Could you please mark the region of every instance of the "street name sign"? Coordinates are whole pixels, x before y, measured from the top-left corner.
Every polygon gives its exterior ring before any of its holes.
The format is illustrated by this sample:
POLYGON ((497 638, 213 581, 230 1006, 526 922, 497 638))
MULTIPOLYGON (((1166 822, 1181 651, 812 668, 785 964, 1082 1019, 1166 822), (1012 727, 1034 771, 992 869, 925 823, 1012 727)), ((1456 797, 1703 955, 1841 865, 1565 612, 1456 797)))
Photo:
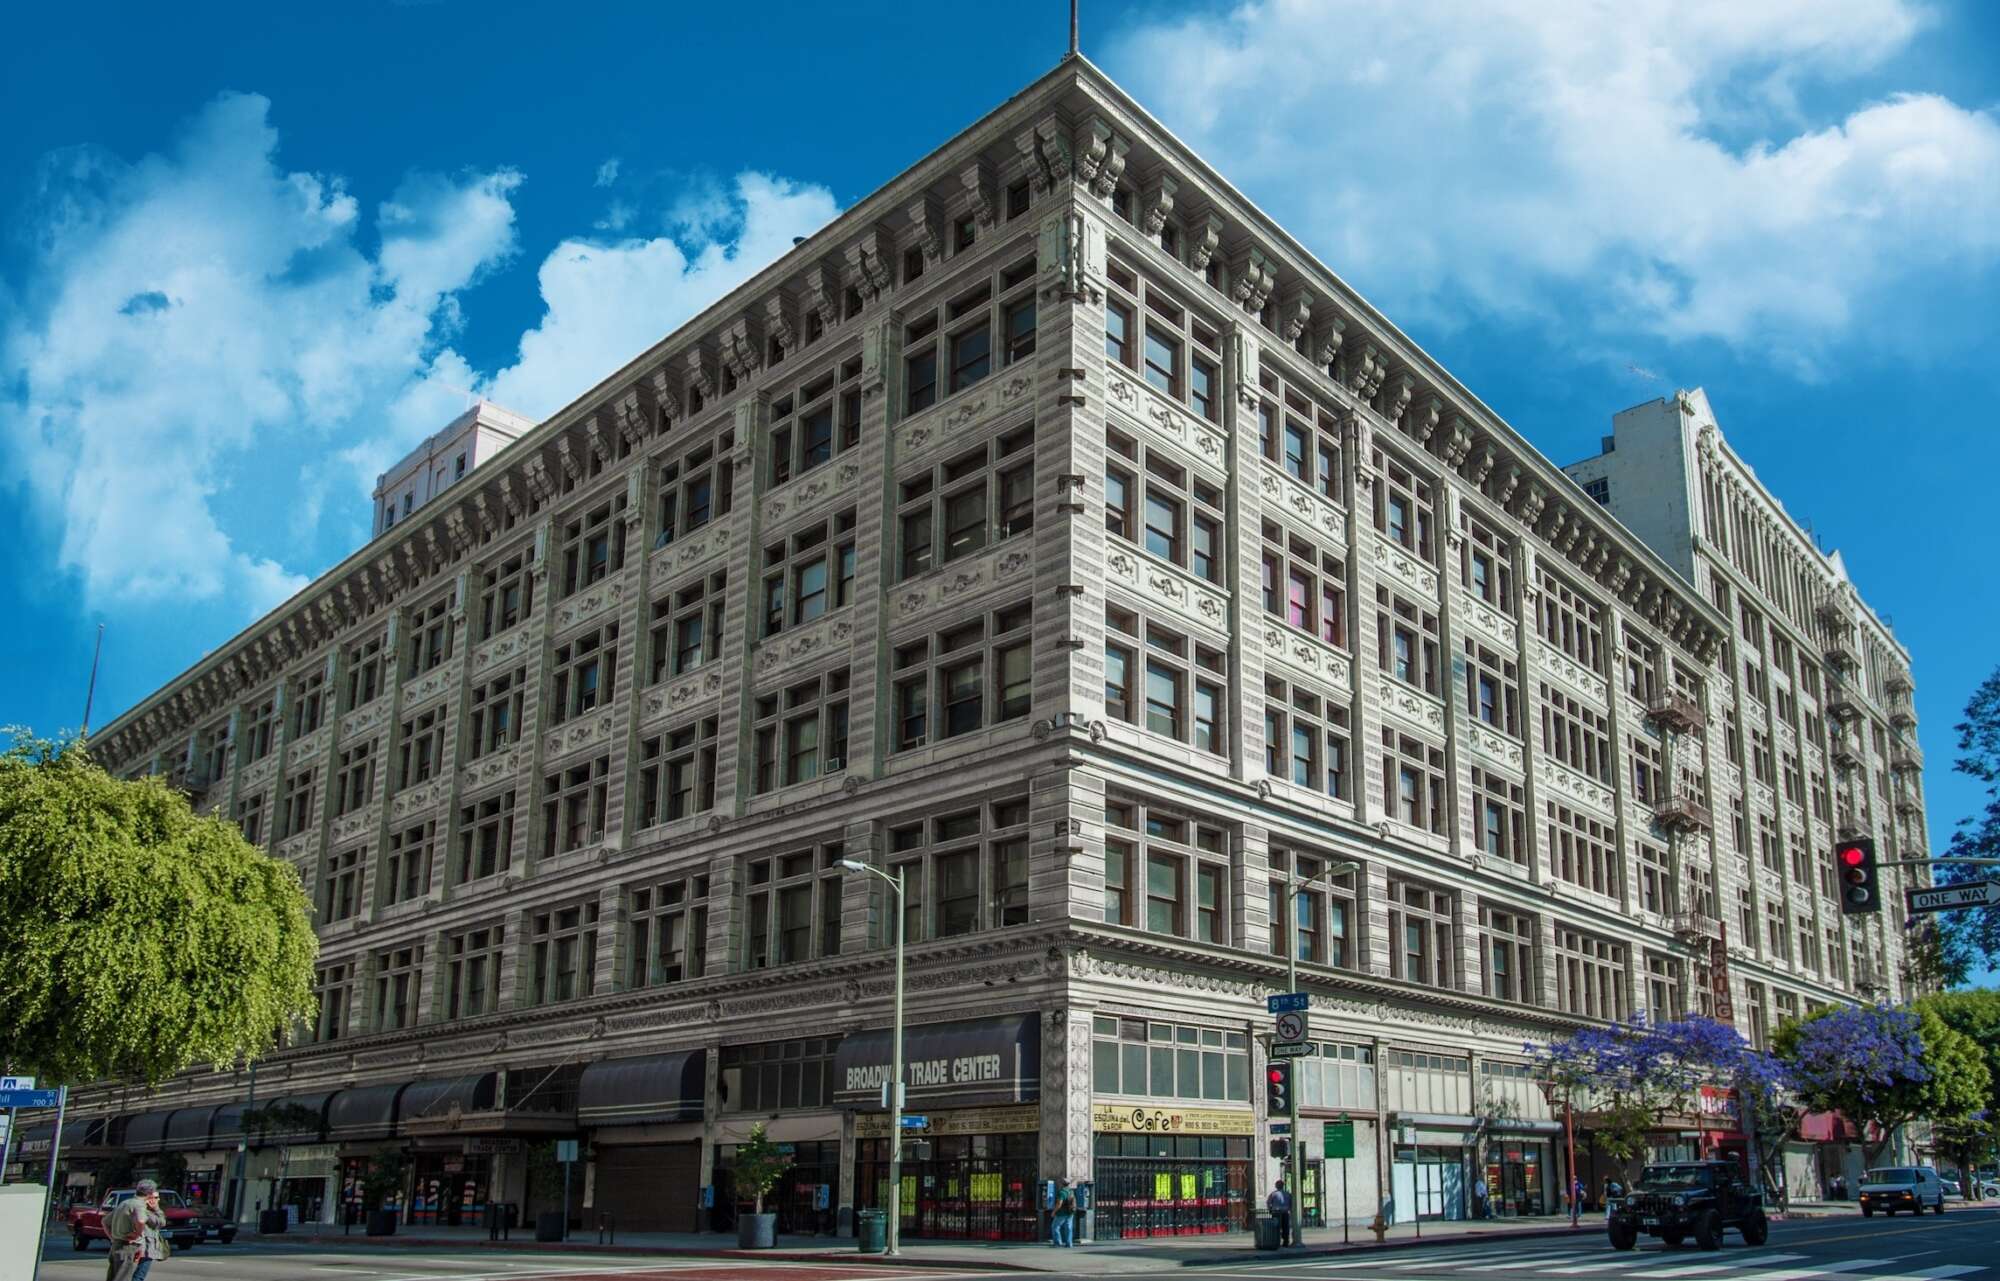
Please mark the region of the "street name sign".
POLYGON ((1323 1156, 1327 1159, 1349 1159, 1355 1156, 1355 1130, 1352 1120, 1339 1122, 1326 1122, 1323 1131, 1323 1156))
POLYGON ((59 1100, 59 1091, 55 1089, 17 1089, 9 1091, 0 1091, 0 1108, 36 1109, 57 1107, 59 1100))
POLYGON ((1965 908, 2000 906, 2000 879, 1981 882, 1906 891, 1908 911, 1912 914, 1937 912, 1965 908))
POLYGON ((1301 992, 1267 995, 1267 1012, 1274 1014, 1302 1011, 1309 1009, 1309 995, 1301 992))
POLYGON ((901 1119, 901 1127, 905 1129, 926 1129, 930 1123, 928 1117, 923 1115, 903 1115, 901 1119))

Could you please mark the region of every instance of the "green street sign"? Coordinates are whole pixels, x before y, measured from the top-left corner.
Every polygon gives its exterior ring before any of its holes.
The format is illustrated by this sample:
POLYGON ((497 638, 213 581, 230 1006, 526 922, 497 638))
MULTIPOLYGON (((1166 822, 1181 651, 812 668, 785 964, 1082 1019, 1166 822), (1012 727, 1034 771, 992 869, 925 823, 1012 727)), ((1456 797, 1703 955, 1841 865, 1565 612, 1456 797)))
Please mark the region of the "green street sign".
POLYGON ((1327 1159, 1349 1159, 1355 1156, 1355 1131, 1352 1121, 1329 1122, 1324 1125, 1324 1135, 1323 1156, 1327 1159))

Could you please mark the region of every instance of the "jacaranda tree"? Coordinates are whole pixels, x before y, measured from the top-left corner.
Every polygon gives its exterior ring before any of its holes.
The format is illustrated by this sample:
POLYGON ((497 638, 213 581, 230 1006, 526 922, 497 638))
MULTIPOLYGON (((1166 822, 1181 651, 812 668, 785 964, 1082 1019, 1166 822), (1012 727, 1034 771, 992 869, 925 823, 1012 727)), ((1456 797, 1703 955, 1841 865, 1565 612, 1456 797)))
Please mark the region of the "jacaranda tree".
POLYGON ((55 1082, 116 1078, 154 1083, 199 1061, 219 1065, 262 1056, 309 1006, 317 946, 305 897, 293 869, 251 847, 232 822, 193 814, 186 798, 157 779, 113 779, 77 741, 58 745, 18 734, 0 757, 0 983, 0 1066, 55 1082))
POLYGON ((1880 1157, 1897 1128, 1921 1117, 1946 1126, 1971 1116, 1985 1105, 1989 1076, 1977 1044, 1949 1026, 1934 1012, 1878 1006, 1828 1006, 1780 1027, 1774 1037, 1775 1051, 1788 1066, 1802 1103, 1814 1111, 1838 1111, 1857 1125, 1877 1127, 1872 1138, 1864 1137, 1864 1152, 1871 1163, 1880 1157))

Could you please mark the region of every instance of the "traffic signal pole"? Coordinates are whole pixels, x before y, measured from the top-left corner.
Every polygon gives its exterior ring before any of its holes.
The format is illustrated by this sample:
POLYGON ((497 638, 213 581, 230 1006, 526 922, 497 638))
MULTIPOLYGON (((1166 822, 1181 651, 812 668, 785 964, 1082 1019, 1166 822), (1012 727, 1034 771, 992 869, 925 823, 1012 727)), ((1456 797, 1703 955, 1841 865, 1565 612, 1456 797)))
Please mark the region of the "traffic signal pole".
MULTIPOLYGON (((1299 1081, 1290 1078, 1292 1063, 1288 1060, 1288 1117, 1290 1125, 1290 1140, 1289 1149, 1292 1174, 1290 1185, 1292 1204, 1292 1240, 1295 1247, 1303 1246, 1303 1148, 1299 1114, 1299 1081)), ((1294 924, 1291 929, 1294 937, 1287 940, 1288 974, 1288 992, 1298 992, 1296 929, 1294 924)), ((1293 923, 1297 918, 1299 888, 1294 882, 1291 908, 1293 923)))

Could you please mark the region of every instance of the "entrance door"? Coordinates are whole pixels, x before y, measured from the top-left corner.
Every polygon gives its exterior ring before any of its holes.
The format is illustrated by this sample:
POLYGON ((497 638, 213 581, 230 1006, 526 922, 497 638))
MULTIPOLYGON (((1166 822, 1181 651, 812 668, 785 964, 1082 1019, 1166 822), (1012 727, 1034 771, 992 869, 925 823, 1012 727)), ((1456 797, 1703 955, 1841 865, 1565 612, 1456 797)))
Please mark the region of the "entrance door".
POLYGON ((612 1215, 617 1229, 626 1232, 698 1232, 697 1205, 699 1194, 700 1142, 681 1143, 598 1148, 596 1153, 594 1213, 612 1215))

